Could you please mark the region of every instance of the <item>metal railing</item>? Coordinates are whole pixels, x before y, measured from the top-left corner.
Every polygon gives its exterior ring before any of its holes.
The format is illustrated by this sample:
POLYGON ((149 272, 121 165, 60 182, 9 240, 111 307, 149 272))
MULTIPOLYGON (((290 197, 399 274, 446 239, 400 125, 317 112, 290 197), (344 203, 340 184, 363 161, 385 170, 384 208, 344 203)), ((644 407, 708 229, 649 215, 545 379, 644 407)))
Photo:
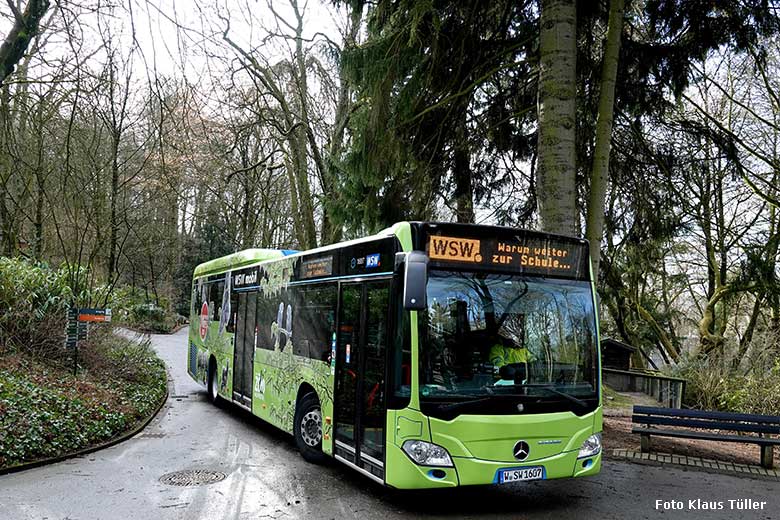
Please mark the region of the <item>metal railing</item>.
POLYGON ((603 383, 617 391, 626 392, 640 392, 652 397, 664 406, 671 408, 681 408, 686 383, 683 379, 642 371, 628 371, 606 368, 602 368, 603 383))

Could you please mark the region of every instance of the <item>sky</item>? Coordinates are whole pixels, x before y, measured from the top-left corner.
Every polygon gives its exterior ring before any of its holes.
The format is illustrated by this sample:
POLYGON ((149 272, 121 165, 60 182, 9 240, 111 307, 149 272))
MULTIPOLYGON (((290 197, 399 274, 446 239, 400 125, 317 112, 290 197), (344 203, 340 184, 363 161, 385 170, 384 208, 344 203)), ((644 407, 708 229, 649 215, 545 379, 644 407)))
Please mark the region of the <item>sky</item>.
MULTIPOLYGON (((269 34, 290 34, 292 30, 275 19, 274 12, 291 24, 295 20, 291 4, 284 1, 212 0, 124 0, 131 9, 138 44, 145 59, 145 66, 164 75, 185 76, 191 81, 197 80, 207 66, 210 58, 228 58, 232 56, 225 47, 221 32, 230 26, 229 36, 244 49, 252 49, 257 58, 273 62, 281 58, 285 50, 276 42, 262 42, 269 34)), ((313 0, 301 4, 304 15, 304 40, 317 39, 324 41, 319 35, 323 35, 336 42, 340 42, 339 27, 344 15, 331 5, 313 0)))
MULTIPOLYGON (((190 83, 198 83, 207 67, 215 67, 236 57, 222 39, 222 32, 230 24, 230 37, 243 48, 249 50, 260 60, 273 63, 284 56, 286 49, 278 43, 284 40, 276 37, 271 41, 262 41, 270 34, 291 34, 290 29, 275 19, 274 12, 284 21, 294 22, 291 1, 277 0, 62 0, 52 3, 43 25, 44 59, 33 61, 34 74, 40 78, 56 73, 57 68, 73 65, 73 55, 77 53, 98 69, 106 57, 105 48, 101 48, 104 36, 110 34, 125 62, 131 63, 136 77, 148 79, 156 74, 168 77, 186 77, 190 83), (82 40, 85 46, 74 50, 68 40, 67 34, 77 36, 71 40, 82 40), (94 15, 97 8, 103 16, 94 15)), ((340 43, 339 28, 346 19, 343 9, 339 10, 330 3, 316 0, 303 0, 300 7, 304 15, 304 39, 322 43, 326 38, 340 43)), ((12 26, 13 18, 6 2, 0 2, 0 34, 4 38, 12 26)))

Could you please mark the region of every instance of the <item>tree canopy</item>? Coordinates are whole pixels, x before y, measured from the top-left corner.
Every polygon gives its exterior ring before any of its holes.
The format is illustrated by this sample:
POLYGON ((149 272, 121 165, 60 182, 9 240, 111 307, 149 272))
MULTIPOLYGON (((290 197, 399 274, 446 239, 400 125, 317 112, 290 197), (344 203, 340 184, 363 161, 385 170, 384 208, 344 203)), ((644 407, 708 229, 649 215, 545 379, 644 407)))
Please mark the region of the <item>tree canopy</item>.
POLYGON ((780 187, 779 9, 775 1, 608 0, 479 1, 261 2, 254 6, 196 0, 191 10, 177 11, 153 2, 120 1, 94 6, 32 0, 3 7, 0 103, 0 249, 5 256, 23 256, 64 266, 75 288, 101 284, 130 289, 151 301, 187 309, 193 265, 246 247, 308 248, 363 235, 405 219, 475 222, 560 231, 589 238, 603 311, 603 330, 672 365, 690 356, 717 359, 737 371, 777 358, 780 317, 778 266, 780 187))

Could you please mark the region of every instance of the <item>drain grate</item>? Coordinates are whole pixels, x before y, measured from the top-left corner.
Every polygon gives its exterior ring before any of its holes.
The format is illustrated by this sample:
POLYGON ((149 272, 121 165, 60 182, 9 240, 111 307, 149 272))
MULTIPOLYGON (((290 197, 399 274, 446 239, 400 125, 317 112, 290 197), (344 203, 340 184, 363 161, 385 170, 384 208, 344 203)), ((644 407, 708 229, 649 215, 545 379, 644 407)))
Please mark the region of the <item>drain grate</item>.
POLYGON ((226 479, 226 474, 221 472, 209 470, 195 469, 197 470, 186 470, 178 471, 166 474, 160 477, 159 481, 164 484, 174 486, 195 486, 215 483, 226 479))

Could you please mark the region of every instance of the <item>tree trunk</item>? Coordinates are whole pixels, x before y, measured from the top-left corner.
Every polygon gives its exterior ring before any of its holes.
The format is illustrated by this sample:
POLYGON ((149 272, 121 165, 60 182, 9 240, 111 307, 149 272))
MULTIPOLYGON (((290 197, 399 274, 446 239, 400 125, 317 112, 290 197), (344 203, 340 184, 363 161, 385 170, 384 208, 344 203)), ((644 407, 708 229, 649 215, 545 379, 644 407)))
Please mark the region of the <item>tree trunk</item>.
MULTIPOLYGON (((330 135, 330 144, 328 150, 328 155, 324 162, 323 183, 323 193, 326 199, 333 200, 336 196, 332 189, 339 174, 337 163, 341 160, 344 144, 344 136, 353 106, 352 95, 352 89, 347 78, 343 58, 340 57, 339 72, 339 89, 334 120, 334 125, 330 135)), ((333 221, 327 203, 323 205, 323 216, 321 229, 322 243, 335 243, 342 239, 343 231, 340 225, 333 221)), ((357 2, 352 8, 349 27, 344 36, 344 47, 342 51, 342 56, 345 49, 356 47, 361 24, 363 5, 357 2)))
POLYGON ((301 223, 301 233, 298 239, 302 249, 316 248, 316 226, 314 222, 314 207, 309 182, 307 162, 307 155, 306 132, 301 124, 291 134, 289 141, 292 156, 292 162, 295 184, 293 189, 296 191, 298 211, 294 213, 301 223))
POLYGON ((580 233, 576 226, 576 150, 575 146, 576 128, 576 6, 574 0, 542 0, 540 22, 540 62, 538 100, 538 180, 537 185, 541 226, 544 231, 573 235, 580 233))
POLYGON ((45 186, 40 164, 36 173, 36 188, 37 186, 34 231, 33 257, 39 260, 43 260, 44 239, 43 226, 43 216, 45 193, 45 186))
POLYGON ((590 243, 590 254, 594 278, 598 280, 599 273, 600 253, 605 213, 605 202, 608 180, 614 110, 615 87, 621 43, 624 14, 624 0, 611 0, 606 45, 604 52, 597 119, 590 192, 587 210, 586 237, 590 243))
MULTIPOLYGON (((49 8, 49 0, 30 0, 22 13, 14 8, 14 24, 0 47, 0 86, 4 83, 6 78, 13 73, 14 69, 26 52, 29 44, 39 31, 39 24, 49 8)), ((13 7, 16 2, 9 2, 9 6, 13 7)))
MULTIPOLYGON (((6 256, 13 256, 17 249, 17 237, 15 233, 15 213, 12 209, 13 200, 10 191, 10 183, 11 175, 9 154, 0 152, 0 234, 2 238, 2 253, 6 256)), ((10 116, 10 93, 7 85, 2 85, 0 92, 0 148, 5 149, 5 139, 10 116)))
POLYGON ((746 354, 752 340, 756 325, 761 312, 763 302, 761 297, 757 296, 755 299, 748 324, 739 342, 737 355, 732 359, 732 371, 735 372, 739 369, 740 363, 746 354))
POLYGON ((457 222, 464 223, 474 223, 475 219, 473 201, 473 186, 472 171, 470 165, 470 153, 468 143, 468 130, 466 122, 467 116, 467 106, 463 105, 457 122, 456 137, 454 148, 453 174, 455 186, 454 196, 457 222))
POLYGON ((296 177, 294 171, 293 160, 289 157, 285 157, 285 170, 288 178, 290 202, 290 211, 292 216, 293 230, 297 242, 296 246, 301 249, 306 249, 304 232, 299 213, 297 190, 296 177))
MULTIPOLYGON (((299 125, 293 133, 297 144, 296 148, 296 156, 298 200, 300 211, 300 216, 303 220, 304 239, 303 248, 315 248, 317 244, 316 227, 314 220, 314 204, 309 183, 307 145, 308 139, 307 130, 310 124, 308 110, 308 82, 305 58, 305 52, 303 48, 303 16, 295 0, 292 4, 297 19, 296 32, 296 46, 295 57, 297 68, 297 84, 299 108, 299 125)), ((312 148, 316 147, 316 142, 312 144, 312 148)))
POLYGON ((110 227, 108 273, 109 285, 114 281, 114 277, 117 270, 117 257, 118 235, 119 225, 117 217, 117 203, 119 183, 119 165, 118 158, 120 137, 115 133, 113 137, 112 148, 111 182, 110 203, 110 227))

